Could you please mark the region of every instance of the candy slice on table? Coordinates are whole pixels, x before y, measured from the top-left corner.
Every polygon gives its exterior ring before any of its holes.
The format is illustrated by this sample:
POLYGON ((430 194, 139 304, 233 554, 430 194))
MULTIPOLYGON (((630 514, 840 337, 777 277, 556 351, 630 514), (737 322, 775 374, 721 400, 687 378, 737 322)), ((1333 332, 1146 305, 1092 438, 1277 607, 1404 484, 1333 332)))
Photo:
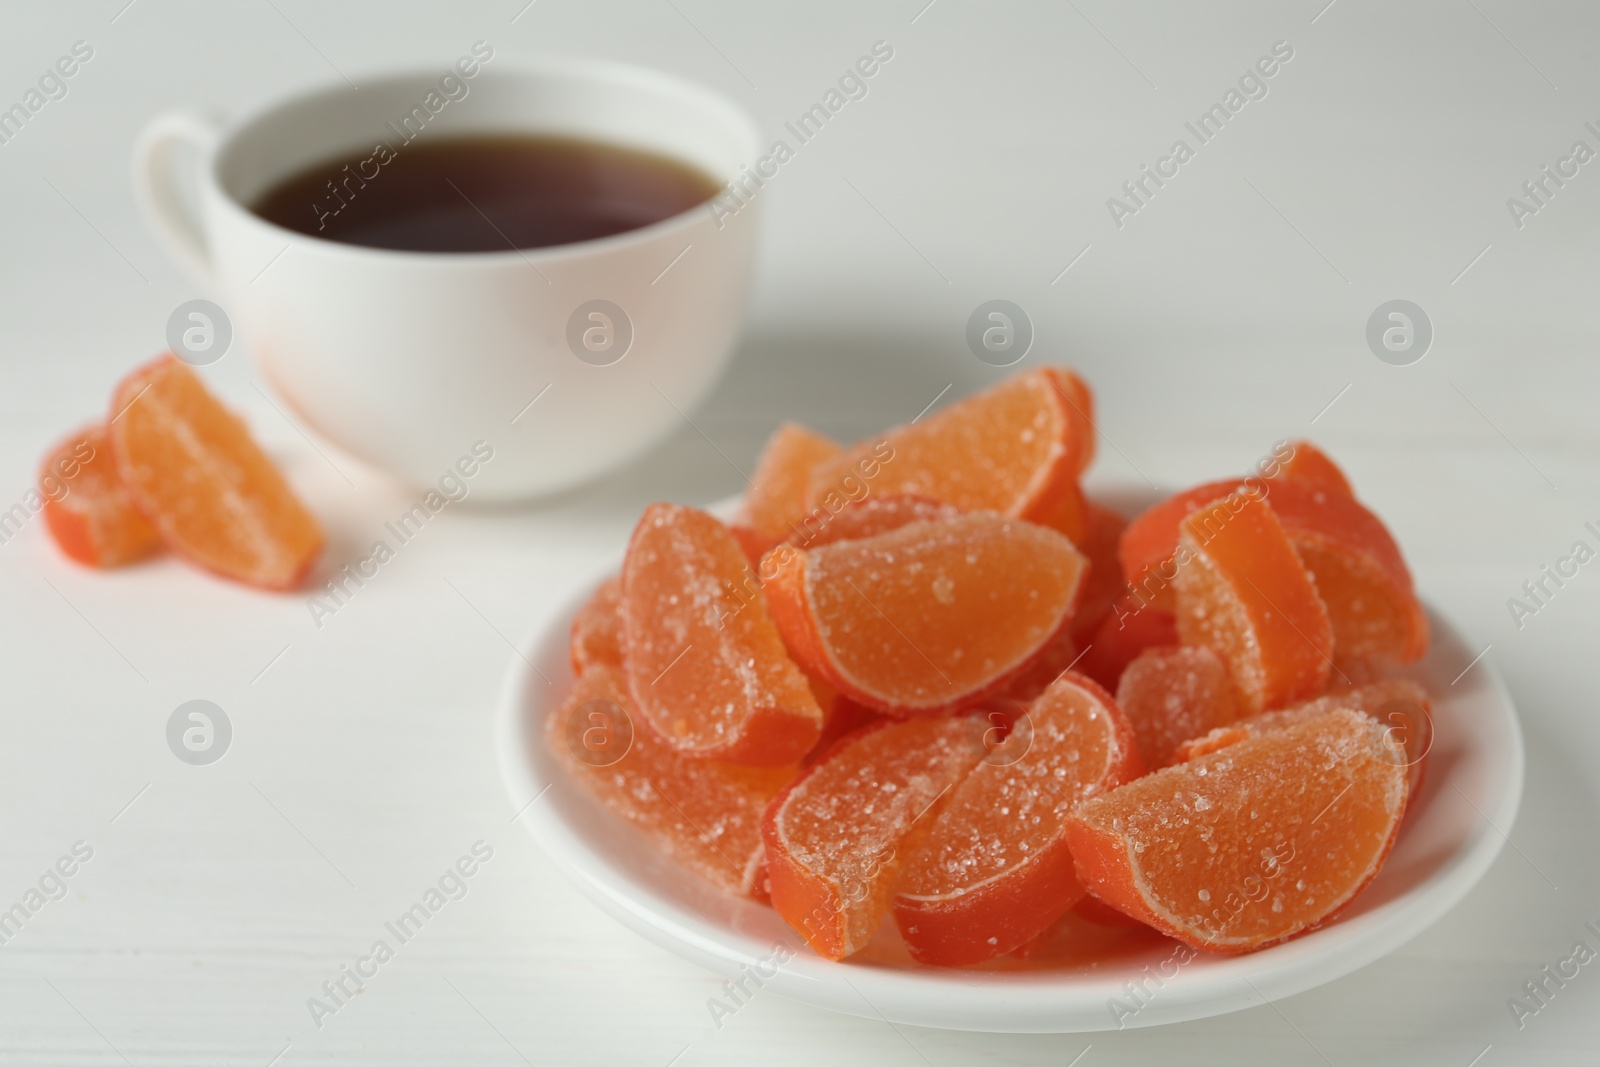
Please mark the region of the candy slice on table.
POLYGON ((866 497, 860 501, 848 504, 834 514, 821 509, 811 512, 793 528, 784 540, 800 548, 814 548, 847 540, 858 540, 879 535, 916 521, 927 521, 953 518, 963 513, 959 508, 923 497, 890 494, 866 497))
POLYGON ((1008 713, 995 712, 997 740, 986 734, 987 756, 951 792, 930 828, 907 854, 894 895, 894 918, 913 957, 924 963, 953 966, 978 963, 1021 947, 1072 908, 1083 895, 1065 839, 1065 818, 1080 803, 1143 774, 1131 728, 1109 694, 1088 678, 1068 671, 1030 703, 1008 713))
POLYGON ((787 654, 753 573, 734 536, 713 516, 693 508, 657 502, 647 507, 629 542, 621 577, 621 618, 629 687, 644 723, 682 755, 772 767, 796 763, 816 743, 824 718, 804 675, 787 654))
POLYGON ((600 584, 574 617, 571 627, 569 651, 574 674, 582 674, 590 667, 597 664, 620 669, 623 663, 623 645, 621 614, 621 585, 619 577, 610 577, 600 584))
POLYGON ((1001 688, 1056 638, 1070 620, 1086 560, 1063 535, 1044 527, 979 511, 943 521, 917 521, 876 537, 799 550, 780 546, 764 562, 766 598, 786 645, 805 670, 856 701, 893 716, 970 707, 1001 688))
POLYGON ((776 543, 793 533, 792 525, 805 516, 808 507, 811 473, 819 465, 839 454, 840 448, 835 442, 797 423, 789 422, 779 426, 767 440, 745 494, 735 524, 756 530, 776 543))
POLYGON ((1352 487, 1341 469, 1324 453, 1308 441, 1298 440, 1288 443, 1289 455, 1278 462, 1277 471, 1266 477, 1267 481, 1288 481, 1324 489, 1353 497, 1352 487))
POLYGON ((161 537, 139 511, 119 475, 105 428, 97 423, 58 443, 45 457, 40 469, 38 492, 44 501, 43 510, 49 532, 62 552, 71 559, 90 566, 105 568, 117 567, 147 557, 161 549, 161 537))
POLYGON ((1141 757, 1147 767, 1158 768, 1169 764, 1182 743, 1235 721, 1241 712, 1226 665, 1217 654, 1205 646, 1150 648, 1140 654, 1123 673, 1117 689, 1117 701, 1132 726, 1141 757))
POLYGON ((1089 638, 1083 649, 1079 669, 1109 690, 1115 691, 1127 666, 1148 648, 1176 646, 1179 640, 1174 616, 1168 611, 1142 605, 1135 599, 1122 597, 1115 602, 1110 613, 1089 638))
POLYGON ((910 494, 949 503, 964 510, 988 510, 1032 521, 1077 524, 1076 528, 1055 526, 1074 540, 1083 536, 1081 508, 1075 508, 1077 476, 1090 458, 1084 452, 1094 442, 1089 409, 1082 406, 1088 388, 1066 369, 1044 369, 1018 374, 985 391, 851 447, 815 469, 811 491, 813 504, 825 503, 829 495, 849 497, 852 483, 872 494, 910 494))
POLYGON ((1424 687, 1408 679, 1389 679, 1364 685, 1339 693, 1332 693, 1277 711, 1249 717, 1193 737, 1176 748, 1173 762, 1184 762, 1204 756, 1248 738, 1296 724, 1330 710, 1344 709, 1365 713, 1386 730, 1405 764, 1409 798, 1416 796, 1421 787, 1434 736, 1431 701, 1424 687))
POLYGON ((115 390, 108 430, 120 477, 139 508, 171 549, 205 568, 247 584, 273 589, 293 589, 307 576, 325 541, 320 527, 272 462, 253 440, 242 422, 213 398, 195 374, 172 355, 166 353, 129 374, 115 390))
POLYGON ((942 797, 974 768, 985 751, 972 718, 943 716, 871 725, 844 738, 823 760, 801 774, 776 797, 762 820, 771 901, 778 912, 820 955, 836 961, 867 945, 891 906, 894 884, 906 854, 914 848, 916 837, 936 821, 942 797))
POLYGON ((622 671, 612 665, 596 664, 576 679, 568 697, 546 723, 546 745, 572 778, 580 782, 600 803, 644 832, 679 863, 728 891, 757 895, 757 871, 764 856, 759 824, 767 805, 796 772, 795 767, 761 768, 685 758, 640 726, 622 671))
POLYGON ((1320 486, 1284 481, 1273 484, 1267 499, 1281 520, 1305 566, 1312 573, 1332 624, 1336 661, 1367 661, 1387 665, 1411 663, 1425 655, 1430 641, 1427 614, 1415 592, 1411 574, 1394 539, 1380 518, 1349 496, 1320 486))
POLYGON ((1210 647, 1227 665, 1243 710, 1253 714, 1318 695, 1326 688, 1332 664, 1333 637, 1328 614, 1314 582, 1270 506, 1258 498, 1235 493, 1200 508, 1180 522, 1175 619, 1182 644, 1210 647))
POLYGON ((1112 606, 1123 593, 1126 584, 1117 550, 1127 521, 1115 512, 1093 501, 1087 503, 1087 534, 1078 546, 1088 559, 1089 568, 1072 625, 1072 632, 1081 644, 1087 644, 1087 640, 1110 614, 1112 606))
POLYGON ((1067 837, 1079 880, 1100 900, 1194 947, 1229 953, 1251 951, 1302 933, 1329 919, 1373 879, 1394 843, 1407 800, 1406 774, 1387 730, 1361 712, 1333 708, 1285 728, 1263 733, 1198 759, 1162 769, 1083 803, 1067 820, 1067 837))

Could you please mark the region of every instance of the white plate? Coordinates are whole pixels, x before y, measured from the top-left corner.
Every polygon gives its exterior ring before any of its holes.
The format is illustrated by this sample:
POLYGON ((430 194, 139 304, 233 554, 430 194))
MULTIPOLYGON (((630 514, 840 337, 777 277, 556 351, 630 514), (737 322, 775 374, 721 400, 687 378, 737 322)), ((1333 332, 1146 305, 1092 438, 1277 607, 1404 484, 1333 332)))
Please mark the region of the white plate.
POLYGON ((889 925, 866 951, 841 964, 816 957, 770 907, 722 893, 667 861, 642 834, 598 805, 544 750, 541 722, 571 684, 567 632, 581 597, 555 611, 508 674, 498 715, 497 738, 502 776, 516 810, 548 791, 519 818, 551 858, 592 900, 620 922, 669 950, 729 978, 769 961, 779 943, 800 948, 764 986, 792 999, 854 1015, 925 1027, 1017 1033, 1081 1032, 1169 1023, 1223 1014, 1306 990, 1341 977, 1393 951, 1450 910, 1486 872, 1513 826, 1524 781, 1523 743, 1511 697, 1487 661, 1471 665, 1475 652, 1442 617, 1432 613, 1433 649, 1413 673, 1435 695, 1435 739, 1424 784, 1384 870, 1335 923, 1306 936, 1247 956, 1198 958, 1179 964, 1178 944, 1153 933, 1128 937, 1090 926, 1078 936, 1118 943, 1114 960, 1063 953, 1049 964, 958 970, 923 967, 910 960, 889 925), (1124 983, 1147 975, 1140 1001, 1130 997, 1124 983))

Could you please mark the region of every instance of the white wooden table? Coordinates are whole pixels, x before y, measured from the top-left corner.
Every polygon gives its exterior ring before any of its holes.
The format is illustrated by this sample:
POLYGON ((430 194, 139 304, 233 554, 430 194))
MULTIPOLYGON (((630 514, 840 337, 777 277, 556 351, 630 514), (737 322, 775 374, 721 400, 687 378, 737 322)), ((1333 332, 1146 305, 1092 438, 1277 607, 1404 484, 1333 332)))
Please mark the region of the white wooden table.
MULTIPOLYGON (((635 469, 537 508, 450 508, 320 629, 301 597, 254 594, 168 561, 102 576, 63 562, 36 519, 0 546, 0 909, 23 900, 62 856, 93 849, 0 947, 0 1061, 23 1064, 512 1063, 1219 1063, 1591 1064, 1598 1054, 1600 978, 1586 966, 1518 1029, 1507 1003, 1600 920, 1598 679, 1600 562, 1584 567, 1519 628, 1506 601, 1600 523, 1596 283, 1600 174, 1581 166, 1519 228, 1506 202, 1581 139, 1599 150, 1594 14, 1573 6, 1507 3, 1225 5, 980 5, 957 0, 775 5, 699 0, 600 5, 510 0, 455 5, 97 0, 94 4, 10 6, 0 33, 0 106, 9 106, 80 39, 94 55, 0 152, 0 508, 22 498, 46 443, 101 409, 116 376, 160 347, 168 313, 196 293, 161 256, 135 214, 127 179, 130 142, 144 120, 173 104, 242 107, 299 83, 401 63, 444 63, 481 38, 507 61, 550 51, 627 58, 693 76, 745 100, 774 138, 879 39, 894 57, 770 185, 756 308, 735 368, 690 426, 635 469), (1333 451, 1403 542, 1425 594, 1483 646, 1519 698, 1531 761, 1523 812, 1495 869, 1453 913, 1389 958, 1321 990, 1183 1027, 1085 1036, 1009 1037, 894 1028, 759 997, 718 1029, 704 1004, 722 979, 680 962, 606 920, 561 879, 511 819, 489 743, 493 705, 512 650, 587 573, 616 556, 641 505, 658 497, 703 503, 737 490, 766 430, 787 416, 848 437, 966 393, 998 375, 966 351, 963 325, 976 304, 998 296, 1021 304, 1038 332, 1031 360, 1070 360, 1097 386, 1106 438, 1099 475, 1176 485, 1245 467, 1280 437, 1310 435, 1333 451), (494 851, 453 900, 318 1027, 307 1005, 479 840, 494 851), (1118 228, 1106 202, 1171 148, 1279 40, 1294 56, 1118 228), (1422 305, 1437 335, 1421 363, 1391 367, 1366 347, 1368 314, 1395 297, 1422 305), (167 717, 191 698, 224 707, 235 733, 221 762, 191 767, 166 747, 167 717)), ((285 422, 236 351, 205 373, 283 462, 332 532, 335 559, 358 556, 409 495, 285 422)))

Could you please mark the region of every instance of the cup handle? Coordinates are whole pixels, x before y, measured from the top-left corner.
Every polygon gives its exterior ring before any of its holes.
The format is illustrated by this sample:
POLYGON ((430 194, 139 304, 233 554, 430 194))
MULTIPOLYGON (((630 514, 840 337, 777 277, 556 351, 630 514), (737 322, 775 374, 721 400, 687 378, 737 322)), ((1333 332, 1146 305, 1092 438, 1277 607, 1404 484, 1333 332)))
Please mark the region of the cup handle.
POLYGON ((166 249, 193 278, 208 285, 215 282, 208 241, 198 206, 185 196, 174 148, 189 148, 194 156, 183 169, 189 170, 187 188, 195 189, 199 168, 208 158, 216 142, 221 123, 217 118, 190 112, 172 112, 157 117, 142 130, 135 143, 133 157, 133 182, 137 200, 150 226, 166 249))

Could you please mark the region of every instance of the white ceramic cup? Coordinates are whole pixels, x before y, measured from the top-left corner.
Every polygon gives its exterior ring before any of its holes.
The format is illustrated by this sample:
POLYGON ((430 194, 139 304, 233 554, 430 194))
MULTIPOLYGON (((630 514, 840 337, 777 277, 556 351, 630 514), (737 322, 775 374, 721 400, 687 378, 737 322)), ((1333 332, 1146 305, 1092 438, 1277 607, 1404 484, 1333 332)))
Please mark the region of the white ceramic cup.
POLYGON ((747 300, 757 232, 755 201, 732 211, 702 205, 654 224, 601 239, 538 249, 464 253, 390 251, 311 237, 267 222, 249 209, 266 190, 308 166, 385 145, 402 154, 409 142, 467 134, 533 132, 582 137, 644 149, 691 163, 720 183, 732 180, 757 151, 757 129, 743 111, 720 96, 665 74, 605 61, 554 60, 513 68, 479 63, 470 79, 453 66, 338 85, 293 96, 229 123, 180 112, 155 119, 141 134, 134 153, 134 186, 152 227, 178 260, 214 291, 266 380, 311 427, 342 448, 418 487, 432 485, 480 440, 495 450, 471 482, 474 495, 507 500, 540 495, 582 482, 633 459, 676 428, 716 381, 731 355, 747 300))

